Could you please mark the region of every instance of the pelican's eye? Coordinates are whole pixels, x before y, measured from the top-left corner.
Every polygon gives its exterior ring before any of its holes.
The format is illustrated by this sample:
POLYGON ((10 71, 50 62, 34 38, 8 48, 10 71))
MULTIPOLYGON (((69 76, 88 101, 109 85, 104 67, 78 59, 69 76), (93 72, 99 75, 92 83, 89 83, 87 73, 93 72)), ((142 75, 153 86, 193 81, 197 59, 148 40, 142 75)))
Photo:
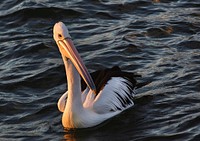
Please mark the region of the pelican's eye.
POLYGON ((62 34, 58 34, 58 38, 61 39, 62 38, 62 34))

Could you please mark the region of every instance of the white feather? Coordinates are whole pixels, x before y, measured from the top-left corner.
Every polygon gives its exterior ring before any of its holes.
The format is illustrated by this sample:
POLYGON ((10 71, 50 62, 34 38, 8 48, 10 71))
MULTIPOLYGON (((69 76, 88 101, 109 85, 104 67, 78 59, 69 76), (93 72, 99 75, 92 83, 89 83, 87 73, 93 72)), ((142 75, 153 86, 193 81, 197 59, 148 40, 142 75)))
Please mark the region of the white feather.
MULTIPOLYGON (((103 90, 99 93, 94 101, 93 106, 93 110, 98 113, 101 114, 110 113, 113 111, 119 111, 121 112, 126 109, 134 105, 134 104, 132 101, 130 105, 126 105, 126 107, 121 106, 123 105, 118 96, 119 94, 122 99, 125 99, 127 96, 128 98, 127 93, 130 93, 127 87, 127 85, 125 85, 124 81, 128 81, 126 79, 119 77, 114 77, 110 80, 109 80, 103 90), (121 110, 118 109, 120 108, 121 110), (117 91, 117 95, 116 93, 117 91)), ((134 95, 134 93, 131 93, 131 95, 134 95)))
POLYGON ((64 112, 66 104, 68 93, 68 91, 66 91, 60 98, 58 101, 57 106, 60 112, 64 112))

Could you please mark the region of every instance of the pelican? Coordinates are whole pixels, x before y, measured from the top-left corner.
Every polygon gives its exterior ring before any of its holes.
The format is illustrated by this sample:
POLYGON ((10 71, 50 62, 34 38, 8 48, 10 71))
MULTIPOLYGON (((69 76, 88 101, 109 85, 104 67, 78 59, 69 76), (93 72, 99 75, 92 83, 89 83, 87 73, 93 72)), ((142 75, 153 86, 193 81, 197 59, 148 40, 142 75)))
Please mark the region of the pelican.
POLYGON ((59 110, 63 113, 62 118, 62 125, 66 128, 86 128, 95 126, 119 114, 134 105, 133 99, 135 94, 135 89, 143 85, 139 86, 135 79, 136 75, 132 73, 121 71, 120 67, 115 67, 108 69, 100 70, 90 74, 84 64, 81 58, 72 41, 71 37, 67 28, 64 23, 59 22, 54 25, 53 32, 53 36, 61 54, 64 64, 66 72, 68 87, 68 91, 63 94, 58 101, 57 105, 59 110))

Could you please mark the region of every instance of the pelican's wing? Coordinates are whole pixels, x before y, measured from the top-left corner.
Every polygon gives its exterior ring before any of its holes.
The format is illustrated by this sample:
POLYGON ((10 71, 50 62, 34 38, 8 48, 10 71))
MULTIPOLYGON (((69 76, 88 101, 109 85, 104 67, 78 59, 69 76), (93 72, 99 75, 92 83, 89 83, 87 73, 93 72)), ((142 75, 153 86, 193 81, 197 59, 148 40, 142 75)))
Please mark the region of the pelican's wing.
MULTIPOLYGON (((113 111, 122 111, 127 108, 132 106, 134 104, 133 101, 134 91, 137 86, 137 81, 136 83, 135 77, 136 77, 140 76, 133 73, 120 71, 122 70, 119 67, 115 66, 115 67, 108 69, 99 70, 91 74, 97 89, 97 95, 94 96, 93 103, 93 110, 98 113, 107 113, 113 111)), ((86 85, 82 82, 82 89, 85 89, 86 85)), ((90 100, 86 100, 90 102, 92 101, 90 100)))
POLYGON ((68 91, 66 91, 59 99, 57 105, 58 108, 60 112, 64 112, 66 104, 66 103, 68 96, 68 91))
POLYGON ((107 83, 105 86, 99 93, 96 97, 93 104, 93 110, 97 113, 101 114, 119 111, 122 111, 134 105, 133 99, 135 92, 135 87, 136 85, 126 78, 120 77, 112 77, 107 83))
MULTIPOLYGON (((133 73, 121 71, 120 67, 115 66, 115 67, 108 69, 99 70, 95 72, 91 73, 91 75, 93 79, 97 89, 97 94, 93 96, 89 96, 90 99, 87 99, 86 96, 82 97, 83 99, 83 103, 86 99, 86 103, 91 103, 87 105, 89 105, 93 102, 92 107, 95 112, 100 113, 108 113, 118 111, 122 111, 134 105, 133 100, 134 93, 136 88, 139 88, 149 83, 150 82, 141 83, 137 83, 136 79, 134 78, 138 77, 142 77, 139 75, 137 75, 133 73)), ((83 95, 86 95, 91 94, 90 92, 89 94, 89 89, 86 85, 82 79, 82 85, 83 95)))
MULTIPOLYGON (((98 93, 103 89, 105 85, 111 78, 116 77, 124 77, 128 78, 136 84, 134 85, 137 85, 135 79, 133 78, 137 77, 141 77, 142 76, 133 73, 121 71, 121 69, 117 66, 115 66, 111 68, 108 68, 96 71, 92 73, 91 74, 91 75, 93 79, 97 90, 97 94, 98 93)), ((87 86, 83 79, 81 81, 81 85, 82 91, 86 89, 87 87, 87 86)))

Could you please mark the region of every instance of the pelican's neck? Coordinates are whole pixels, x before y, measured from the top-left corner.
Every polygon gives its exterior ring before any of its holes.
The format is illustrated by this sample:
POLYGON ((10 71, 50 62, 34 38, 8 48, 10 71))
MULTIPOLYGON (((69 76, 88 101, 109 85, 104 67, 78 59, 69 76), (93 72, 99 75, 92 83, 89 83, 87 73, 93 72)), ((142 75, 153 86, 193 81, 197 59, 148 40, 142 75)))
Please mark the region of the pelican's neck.
POLYGON ((78 72, 69 58, 68 60, 63 56, 62 55, 66 71, 68 87, 68 96, 65 108, 62 119, 62 123, 64 127, 69 128, 75 128, 78 120, 79 119, 79 115, 84 109, 82 104, 81 95, 81 85, 80 76, 78 72))
POLYGON ((69 58, 68 60, 63 56, 64 65, 65 65, 67 79, 68 87, 68 97, 67 104, 70 104, 71 107, 73 105, 78 106, 82 106, 81 97, 81 83, 80 76, 77 70, 69 58))

